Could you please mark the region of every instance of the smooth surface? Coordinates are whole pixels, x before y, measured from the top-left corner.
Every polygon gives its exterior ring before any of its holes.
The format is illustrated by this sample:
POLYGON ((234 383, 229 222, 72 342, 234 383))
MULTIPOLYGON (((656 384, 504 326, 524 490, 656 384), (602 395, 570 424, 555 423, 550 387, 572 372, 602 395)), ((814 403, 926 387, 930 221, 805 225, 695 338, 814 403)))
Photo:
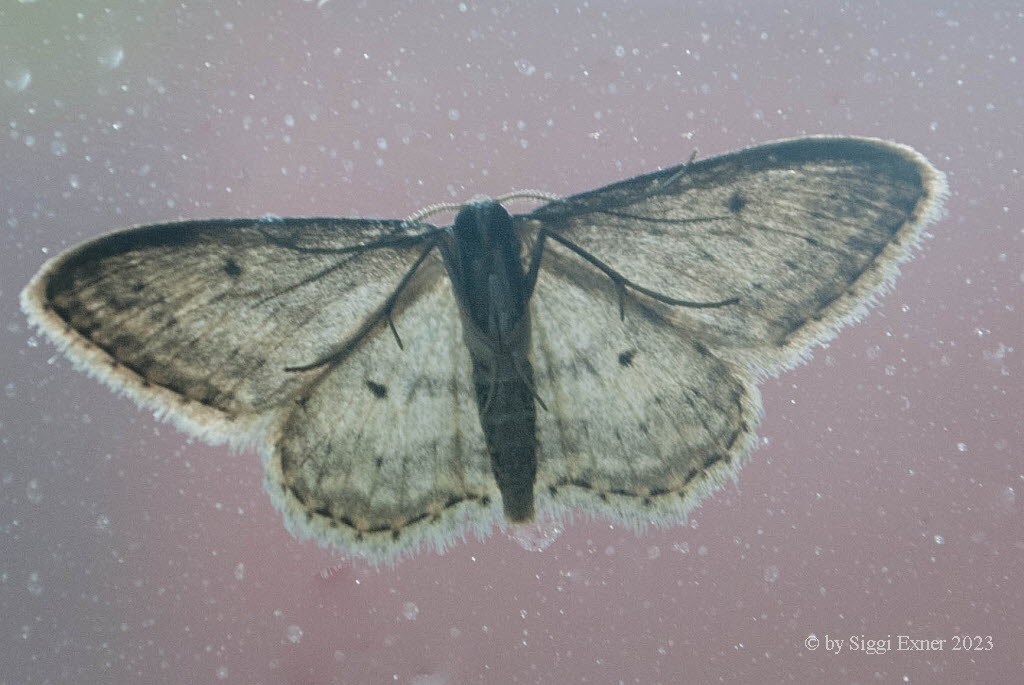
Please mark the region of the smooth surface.
POLYGON ((852 9, 837 4, 655 3, 520 4, 495 10, 466 3, 311 3, 295 1, 248 4, 154 2, 109 8, 99 3, 8 2, 0 12, 0 166, 4 211, 0 425, 0 683, 155 683, 779 682, 998 683, 1019 680, 1022 667, 1024 476, 1021 465, 1020 170, 1022 20, 1013 3, 916 3, 909 7, 852 9), (761 445, 739 479, 695 511, 688 527, 634 534, 587 520, 469 542, 440 557, 427 554, 380 573, 339 559, 290 537, 262 489, 259 459, 195 443, 73 370, 48 344, 28 334, 17 293, 48 255, 115 228, 182 217, 286 215, 407 216, 425 205, 530 186, 566 195, 686 160, 695 146, 707 157, 757 142, 812 133, 872 135, 913 145, 949 176, 948 214, 879 308, 800 368, 762 386, 766 408, 761 445), (947 640, 941 652, 896 652, 898 634, 947 640), (993 635, 992 651, 953 652, 953 634, 993 635), (889 654, 850 651, 850 636, 894 640, 889 654), (839 655, 804 646, 810 634, 846 640, 839 655))

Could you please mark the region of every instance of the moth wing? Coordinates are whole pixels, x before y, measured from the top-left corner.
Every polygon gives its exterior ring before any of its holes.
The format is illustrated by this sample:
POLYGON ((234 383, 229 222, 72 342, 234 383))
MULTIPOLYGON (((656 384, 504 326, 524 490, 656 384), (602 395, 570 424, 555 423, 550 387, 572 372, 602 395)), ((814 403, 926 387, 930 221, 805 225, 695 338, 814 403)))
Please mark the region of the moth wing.
POLYGON ((605 276, 557 244, 547 250, 531 303, 532 355, 536 392, 547 408, 537 412, 538 459, 537 492, 538 508, 557 511, 570 506, 638 526, 651 521, 677 521, 738 470, 753 445, 760 411, 760 399, 749 370, 718 357, 674 322, 632 295, 625 297, 625 319, 620 318, 618 295, 605 276))
POLYGON ((717 302, 738 297, 738 303, 710 308, 673 307, 667 315, 678 321, 689 337, 765 375, 797 362, 812 344, 830 338, 845 323, 856 318, 894 278, 898 264, 908 257, 924 226, 937 216, 946 193, 944 176, 910 147, 873 139, 814 137, 777 142, 667 169, 550 203, 516 219, 525 235, 544 228, 566 238, 635 284, 678 300, 717 302))
POLYGON ((346 548, 375 562, 392 562, 425 546, 443 550, 472 525, 480 535, 500 513, 498 494, 478 417, 468 350, 462 340, 458 307, 439 259, 430 259, 409 287, 418 293, 396 322, 404 341, 401 349, 386 326, 329 367, 295 399, 277 434, 271 436, 274 449, 266 465, 267 487, 293 533, 346 548))
POLYGON ((382 305, 423 250, 433 227, 400 222, 323 218, 189 221, 135 228, 101 237, 64 253, 47 263, 22 292, 22 306, 31 321, 81 368, 187 431, 208 440, 253 443, 289 401, 316 377, 317 370, 288 370, 317 362, 359 336, 379 315, 382 305))

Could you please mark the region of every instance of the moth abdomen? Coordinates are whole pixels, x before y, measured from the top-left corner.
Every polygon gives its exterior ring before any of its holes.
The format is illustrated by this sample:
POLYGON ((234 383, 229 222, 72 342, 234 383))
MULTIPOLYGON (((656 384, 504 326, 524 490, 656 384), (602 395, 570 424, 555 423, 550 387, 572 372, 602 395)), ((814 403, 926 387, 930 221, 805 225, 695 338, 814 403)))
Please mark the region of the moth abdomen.
POLYGON ((525 359, 520 362, 518 371, 509 359, 498 361, 495 368, 478 363, 474 364, 474 381, 481 424, 495 479, 502 496, 504 512, 507 519, 513 522, 529 522, 534 517, 533 490, 537 467, 536 410, 532 381, 532 370, 525 359))

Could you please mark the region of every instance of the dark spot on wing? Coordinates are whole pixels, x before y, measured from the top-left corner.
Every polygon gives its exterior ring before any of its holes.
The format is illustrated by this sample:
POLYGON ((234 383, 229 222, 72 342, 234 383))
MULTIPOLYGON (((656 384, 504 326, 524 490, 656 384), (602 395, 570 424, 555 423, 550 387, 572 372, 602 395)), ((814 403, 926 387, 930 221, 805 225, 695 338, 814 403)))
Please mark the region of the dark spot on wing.
POLYGON ((637 354, 637 350, 631 349, 619 353, 618 357, 618 361, 621 366, 627 367, 632 365, 633 360, 637 354))
POLYGON ((388 390, 387 386, 380 384, 368 379, 365 383, 367 387, 374 396, 380 399, 386 398, 388 394, 388 390))
POLYGON ((229 257, 225 261, 223 268, 224 272, 229 276, 233 278, 239 277, 242 273, 242 269, 234 259, 229 257))
POLYGON ((737 213, 741 211, 747 204, 746 198, 742 195, 740 191, 735 191, 730 197, 727 202, 727 207, 730 212, 737 213))

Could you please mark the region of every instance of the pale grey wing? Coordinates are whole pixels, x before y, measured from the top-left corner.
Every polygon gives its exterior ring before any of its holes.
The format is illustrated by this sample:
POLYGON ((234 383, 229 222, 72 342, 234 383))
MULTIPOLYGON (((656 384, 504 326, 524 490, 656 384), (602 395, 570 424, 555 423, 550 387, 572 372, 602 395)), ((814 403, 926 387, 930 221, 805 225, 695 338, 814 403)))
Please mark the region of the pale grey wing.
POLYGON ((301 219, 189 221, 130 229, 80 245, 47 263, 22 293, 22 305, 31 320, 83 369, 202 438, 243 444, 255 441, 274 419, 275 411, 308 384, 317 370, 288 370, 317 362, 356 338, 364 328, 374 322, 386 300, 428 244, 436 228, 393 221, 305 218, 301 219))
POLYGON ((898 264, 907 258, 924 225, 936 217, 946 193, 944 177, 912 148, 874 139, 813 137, 772 143, 646 175, 551 203, 517 219, 524 234, 544 228, 564 237, 633 283, 677 300, 716 302, 738 297, 738 303, 710 308, 671 307, 688 335, 764 374, 797 361, 811 344, 830 338, 843 324, 857 316, 894 277, 898 264))
POLYGON ((573 506, 640 527, 647 522, 678 522, 699 501, 737 471, 753 445, 761 404, 749 370, 723 359, 633 296, 626 297, 624 320, 620 318, 618 297, 605 276, 560 246, 552 246, 545 257, 531 304, 532 354, 536 392, 547 408, 537 410, 538 462, 537 507, 556 511, 573 506))
POLYGON ((409 286, 418 296, 404 307, 398 323, 403 333, 401 349, 386 328, 320 371, 321 375, 298 396, 271 441, 275 446, 266 463, 267 487, 293 533, 354 551, 375 563, 396 561, 426 546, 442 551, 471 525, 481 534, 500 513, 500 502, 478 418, 468 350, 462 340, 458 308, 440 262, 427 263, 409 286))

